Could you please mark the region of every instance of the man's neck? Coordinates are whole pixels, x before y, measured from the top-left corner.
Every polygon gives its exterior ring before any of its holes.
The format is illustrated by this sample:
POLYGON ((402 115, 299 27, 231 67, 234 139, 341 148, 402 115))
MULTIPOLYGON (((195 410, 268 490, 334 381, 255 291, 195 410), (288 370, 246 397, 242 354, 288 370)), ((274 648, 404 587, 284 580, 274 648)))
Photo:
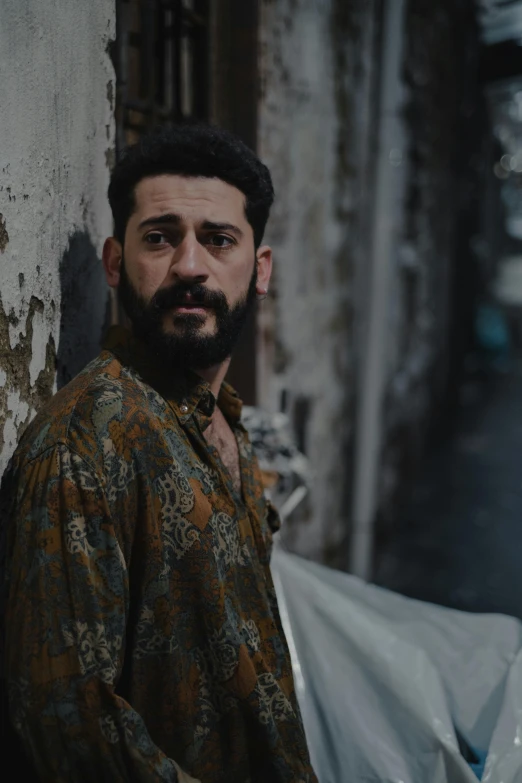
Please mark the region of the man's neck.
POLYGON ((194 369, 194 372, 200 376, 204 380, 209 383, 211 391, 216 399, 218 398, 220 390, 230 364, 231 359, 230 357, 223 362, 217 365, 211 367, 204 370, 194 369))

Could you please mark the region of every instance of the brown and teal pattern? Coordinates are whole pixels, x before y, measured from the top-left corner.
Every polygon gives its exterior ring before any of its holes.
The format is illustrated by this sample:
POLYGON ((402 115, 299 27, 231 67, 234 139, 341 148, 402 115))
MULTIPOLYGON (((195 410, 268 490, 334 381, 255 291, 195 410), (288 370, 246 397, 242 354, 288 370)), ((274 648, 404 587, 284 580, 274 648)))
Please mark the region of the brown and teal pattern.
POLYGON ((13 501, 8 533, 6 663, 12 721, 43 781, 183 781, 189 775, 204 783, 315 783, 294 691, 290 660, 280 621, 269 566, 271 531, 257 463, 240 419, 241 403, 231 388, 225 385, 218 401, 238 440, 243 494, 239 497, 216 451, 209 447, 203 435, 216 403, 207 384, 196 376, 168 377, 127 334, 116 329, 99 357, 54 397, 27 430, 12 462, 13 501))

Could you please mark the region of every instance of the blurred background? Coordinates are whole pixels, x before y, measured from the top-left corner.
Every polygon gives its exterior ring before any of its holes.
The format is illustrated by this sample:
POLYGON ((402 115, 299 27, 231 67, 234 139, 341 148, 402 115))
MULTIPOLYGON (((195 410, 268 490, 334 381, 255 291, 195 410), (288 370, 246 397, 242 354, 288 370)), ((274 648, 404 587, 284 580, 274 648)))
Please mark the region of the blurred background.
POLYGON ((276 417, 283 413, 294 445, 307 460, 307 492, 286 516, 282 538, 291 551, 416 597, 472 611, 502 611, 522 617, 522 594, 516 589, 522 561, 522 135, 522 0, 211 0, 3 0, 0 45, 0 471, 6 466, 21 432, 40 405, 98 352, 102 332, 118 314, 106 288, 99 259, 103 239, 112 232, 106 193, 110 169, 124 145, 152 127, 190 117, 211 121, 237 132, 271 168, 277 196, 266 238, 275 253, 275 283, 245 330, 230 377, 247 403, 276 417))

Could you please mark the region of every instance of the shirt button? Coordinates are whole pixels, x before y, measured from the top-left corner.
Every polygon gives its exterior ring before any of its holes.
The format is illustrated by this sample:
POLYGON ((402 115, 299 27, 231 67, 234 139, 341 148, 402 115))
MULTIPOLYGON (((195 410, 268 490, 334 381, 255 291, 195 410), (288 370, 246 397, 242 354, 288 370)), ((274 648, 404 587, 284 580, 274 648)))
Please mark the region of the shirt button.
POLYGON ((187 413, 189 409, 187 405, 185 403, 180 406, 180 411, 182 414, 186 414, 187 413))

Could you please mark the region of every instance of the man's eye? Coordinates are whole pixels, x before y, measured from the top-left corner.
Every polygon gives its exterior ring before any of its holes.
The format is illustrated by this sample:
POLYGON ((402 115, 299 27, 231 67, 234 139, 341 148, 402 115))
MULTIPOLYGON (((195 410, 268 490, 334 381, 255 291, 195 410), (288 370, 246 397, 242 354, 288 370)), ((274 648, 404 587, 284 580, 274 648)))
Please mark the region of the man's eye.
POLYGON ((212 235, 209 239, 209 244, 215 247, 222 248, 228 247, 234 244, 234 241, 230 237, 220 234, 212 235))
POLYGON ((166 243, 168 241, 166 235, 160 232, 155 232, 148 234, 145 238, 146 243, 153 244, 157 245, 166 243))

